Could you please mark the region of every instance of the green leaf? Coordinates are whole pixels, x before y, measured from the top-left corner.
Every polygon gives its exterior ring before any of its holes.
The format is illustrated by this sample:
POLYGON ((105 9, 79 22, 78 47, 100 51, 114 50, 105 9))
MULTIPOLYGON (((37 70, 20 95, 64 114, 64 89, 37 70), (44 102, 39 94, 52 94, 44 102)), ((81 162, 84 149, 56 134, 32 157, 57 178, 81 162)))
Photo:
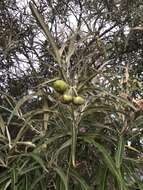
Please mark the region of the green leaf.
POLYGON ((72 169, 70 169, 70 175, 74 177, 80 184, 83 190, 91 190, 90 186, 87 184, 83 177, 80 176, 78 172, 72 169))
POLYGON ((3 135, 5 135, 5 126, 4 121, 1 115, 0 116, 0 129, 3 135))
POLYGON ((115 160, 116 166, 119 170, 122 163, 124 151, 125 145, 125 141, 123 136, 122 134, 119 138, 119 140, 116 153, 115 156, 115 160))
POLYGON ((68 181, 66 176, 62 168, 58 167, 55 167, 54 169, 59 176, 63 183, 65 188, 65 190, 68 190, 68 181))
POLYGON ((108 168, 104 168, 106 169, 101 171, 102 175, 103 176, 99 176, 102 177, 100 179, 99 190, 106 190, 107 188, 107 182, 108 172, 108 168))
POLYGON ((43 175, 38 175, 39 177, 34 180, 34 181, 29 188, 29 190, 31 190, 36 189, 36 185, 44 178, 46 177, 43 175))
POLYGON ((118 183, 122 190, 127 190, 127 188, 121 175, 118 171, 114 162, 110 155, 104 147, 96 142, 92 139, 90 139, 84 138, 85 141, 89 143, 94 145, 103 156, 104 161, 107 166, 112 174, 117 180, 118 183))
POLYGON ((138 117, 137 117, 133 123, 132 124, 134 128, 142 128, 143 126, 143 116, 142 115, 138 117))
POLYGON ((103 146, 97 143, 92 139, 84 139, 86 142, 91 143, 98 149, 98 151, 102 153, 104 160, 110 170, 112 174, 118 177, 119 177, 119 175, 116 169, 116 167, 110 155, 103 146))
POLYGON ((28 172, 29 173, 30 172, 38 169, 42 167, 39 166, 32 166, 29 168, 24 169, 21 171, 19 171, 19 175, 23 175, 26 174, 26 176, 28 172))
POLYGON ((17 184, 16 186, 18 180, 17 177, 17 173, 15 169, 13 168, 12 167, 11 176, 11 180, 12 178, 11 182, 11 186, 13 190, 18 190, 17 188, 17 184))
POLYGON ((76 167, 75 160, 76 149, 77 137, 77 130, 75 126, 72 126, 72 138, 71 151, 71 158, 73 167, 76 167))
POLYGON ((62 150, 71 145, 71 139, 67 140, 65 143, 64 142, 60 148, 58 148, 55 154, 55 156, 56 160, 58 156, 62 150))
POLYGON ((42 17, 39 13, 37 9, 35 8, 34 3, 33 5, 30 1, 29 5, 33 15, 41 28, 44 32, 48 39, 50 43, 51 44, 57 59, 60 64, 60 55, 56 44, 53 37, 52 36, 49 29, 48 24, 47 26, 44 22, 44 19, 42 17))
POLYGON ((7 127, 9 125, 14 115, 18 116, 19 118, 24 119, 21 117, 21 113, 18 112, 21 110, 19 110, 22 105, 27 101, 28 101, 28 100, 33 98, 33 96, 38 96, 38 93, 32 93, 34 94, 24 96, 24 97, 17 102, 15 107, 13 111, 12 111, 10 116, 9 117, 7 123, 7 127))
POLYGON ((9 179, 3 187, 2 190, 8 190, 8 186, 9 187, 11 183, 11 178, 10 181, 9 179))
POLYGON ((49 172, 46 167, 44 162, 40 157, 40 156, 33 153, 30 153, 30 156, 43 168, 48 174, 49 172))

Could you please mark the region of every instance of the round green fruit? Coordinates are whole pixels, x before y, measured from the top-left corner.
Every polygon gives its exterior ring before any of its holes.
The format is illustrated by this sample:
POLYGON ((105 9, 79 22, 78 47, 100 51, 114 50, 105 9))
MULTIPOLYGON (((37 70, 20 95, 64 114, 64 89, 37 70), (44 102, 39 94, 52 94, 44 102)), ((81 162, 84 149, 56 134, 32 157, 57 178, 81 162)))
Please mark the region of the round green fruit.
POLYGON ((54 89, 58 92, 60 93, 64 93, 67 89, 68 88, 68 84, 62 80, 56 80, 53 84, 54 89))
POLYGON ((41 145, 41 148, 43 151, 47 149, 47 143, 46 145, 45 143, 41 145))
POLYGON ((85 99, 80 96, 75 97, 73 99, 73 103, 76 105, 81 105, 85 103, 85 99))
POLYGON ((72 102, 73 98, 71 95, 65 94, 62 96, 62 102, 66 104, 68 104, 72 102))

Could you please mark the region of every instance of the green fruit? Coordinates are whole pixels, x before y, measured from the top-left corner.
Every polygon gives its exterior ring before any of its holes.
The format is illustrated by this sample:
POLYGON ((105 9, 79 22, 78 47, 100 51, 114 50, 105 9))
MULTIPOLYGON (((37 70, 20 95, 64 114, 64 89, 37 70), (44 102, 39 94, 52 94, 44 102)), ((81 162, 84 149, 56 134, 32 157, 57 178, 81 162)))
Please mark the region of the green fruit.
POLYGON ((73 103, 76 105, 81 105, 85 103, 85 99, 79 96, 73 98, 73 103))
POLYGON ((62 80, 58 80, 54 82, 53 85, 54 89, 58 92, 63 93, 67 90, 68 86, 68 84, 62 80))
POLYGON ((73 98, 71 95, 65 94, 62 96, 62 102, 66 104, 68 104, 72 102, 73 98))
POLYGON ((47 149, 47 143, 46 145, 45 143, 41 145, 41 148, 43 151, 47 149))

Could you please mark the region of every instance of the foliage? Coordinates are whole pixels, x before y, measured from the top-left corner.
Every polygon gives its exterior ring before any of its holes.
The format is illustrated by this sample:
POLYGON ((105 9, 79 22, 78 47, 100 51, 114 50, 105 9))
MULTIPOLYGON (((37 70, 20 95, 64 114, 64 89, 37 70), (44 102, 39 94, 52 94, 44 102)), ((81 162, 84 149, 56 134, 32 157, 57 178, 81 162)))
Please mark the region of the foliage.
POLYGON ((143 119, 142 80, 142 29, 141 25, 142 1, 102 1, 98 0, 94 1, 51 1, 42 0, 35 2, 31 1, 27 7, 22 7, 15 1, 0 1, 1 15, 1 24, 2 28, 0 38, 1 74, 0 85, 0 145, 0 189, 27 190, 37 189, 42 190, 67 190, 71 189, 84 190, 104 190, 109 189, 130 190, 143 189, 142 178, 143 153, 142 134, 143 119), (56 92, 53 83, 58 80, 64 80, 68 85, 67 93, 72 97, 81 96, 85 101, 80 105, 76 105, 71 100, 68 104, 63 104, 61 93, 56 92), (71 22, 74 16, 74 23, 71 22))

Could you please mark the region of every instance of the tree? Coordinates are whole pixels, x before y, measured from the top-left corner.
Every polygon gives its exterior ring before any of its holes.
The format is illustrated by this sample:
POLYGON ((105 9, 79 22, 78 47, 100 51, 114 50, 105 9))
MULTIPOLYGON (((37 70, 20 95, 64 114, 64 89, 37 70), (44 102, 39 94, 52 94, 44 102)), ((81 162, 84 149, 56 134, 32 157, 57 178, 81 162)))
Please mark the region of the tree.
POLYGON ((0 162, 1 166, 0 185, 1 189, 49 189, 111 189, 128 190, 142 189, 142 183, 141 179, 142 173, 142 126, 143 120, 142 113, 143 109, 142 102, 142 76, 143 72, 141 64, 142 59, 142 34, 141 23, 142 1, 103 1, 72 1, 51 1, 41 0, 36 2, 32 1, 27 6, 21 7, 16 1, 1 1, 1 41, 0 45, 1 65, 1 77, 0 81, 1 95, 0 118, 1 134, 0 141, 2 146, 0 162), (61 80, 68 84, 66 88, 59 93, 53 84, 56 80, 61 80), (74 101, 77 96, 82 97, 84 102, 74 101), (65 102, 65 95, 73 98, 65 102))

